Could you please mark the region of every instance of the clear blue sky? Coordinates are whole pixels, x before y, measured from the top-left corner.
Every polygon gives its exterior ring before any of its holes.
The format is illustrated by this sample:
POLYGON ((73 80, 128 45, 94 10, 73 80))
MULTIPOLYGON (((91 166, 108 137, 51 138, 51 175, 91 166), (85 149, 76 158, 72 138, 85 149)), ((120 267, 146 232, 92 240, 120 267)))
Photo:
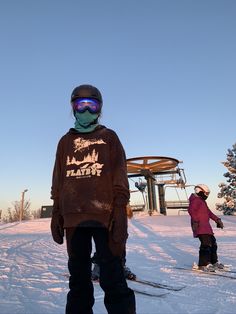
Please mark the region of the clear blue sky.
POLYGON ((115 130, 123 143, 128 158, 151 155, 172 157, 182 160, 187 178, 189 184, 204 183, 209 185, 212 191, 211 200, 212 204, 217 201, 218 183, 224 181, 223 173, 227 172, 221 162, 226 159, 226 152, 236 140, 236 79, 236 1, 232 0, 118 0, 83 1, 77 0, 20 0, 7 0, 0 3, 0 38, 1 42, 0 135, 1 146, 0 163, 0 209, 5 209, 12 206, 12 202, 20 199, 22 191, 27 188, 26 198, 32 202, 31 209, 40 208, 42 204, 51 204, 50 197, 51 177, 57 143, 60 138, 75 123, 71 114, 69 100, 72 89, 76 86, 85 83, 91 83, 101 90, 104 100, 103 114, 101 123, 115 130))

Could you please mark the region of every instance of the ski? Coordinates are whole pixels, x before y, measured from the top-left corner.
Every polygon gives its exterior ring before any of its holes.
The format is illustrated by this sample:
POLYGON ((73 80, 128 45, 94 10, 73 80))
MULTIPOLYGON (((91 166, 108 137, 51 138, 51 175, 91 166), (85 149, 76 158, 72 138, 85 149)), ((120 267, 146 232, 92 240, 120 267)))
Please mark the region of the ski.
MULTIPOLYGON (((223 269, 218 268, 214 269, 217 271, 215 272, 219 272, 222 273, 220 272, 227 273, 235 273, 236 275, 236 271, 235 269, 231 269, 232 265, 229 265, 225 264, 223 269)), ((186 264, 183 265, 184 268, 187 268, 192 267, 186 264)), ((196 266, 197 268, 197 264, 195 261, 194 266, 195 264, 194 268, 194 270, 196 266)))
POLYGON ((154 297, 163 297, 169 294, 168 292, 164 293, 157 294, 155 293, 151 293, 144 291, 142 291, 132 287, 131 289, 135 292, 134 293, 140 294, 145 296, 154 297))
POLYGON ((166 284, 164 284, 156 282, 146 280, 138 278, 134 279, 127 279, 130 281, 136 282, 141 284, 146 285, 157 288, 169 290, 174 291, 179 291, 186 287, 184 286, 174 286, 166 284))
MULTIPOLYGON (((221 273, 225 273, 236 274, 236 270, 233 268, 232 270, 232 265, 230 265, 224 264, 224 268, 223 269, 219 268, 216 268, 215 270, 218 274, 218 272, 221 273)), ((193 264, 194 265, 193 268, 194 269, 198 270, 195 268, 197 268, 197 264, 196 262, 193 264)), ((188 268, 191 266, 187 265, 184 264, 183 266, 184 268, 188 268)))
MULTIPOLYGON (((164 297, 169 294, 169 292, 159 293, 160 294, 156 293, 149 292, 142 290, 138 289, 132 286, 128 288, 131 288, 134 292, 134 293, 146 296, 153 297, 164 297)), ((99 284, 99 280, 94 280, 96 281, 92 281, 94 282, 92 283, 99 284)), ((132 280, 132 281, 136 282, 133 280, 132 280)))
MULTIPOLYGON (((140 289, 135 288, 132 286, 133 287, 128 287, 130 288, 135 292, 133 293, 141 294, 149 297, 153 297, 160 298, 165 296, 169 294, 169 292, 159 293, 155 293, 149 292, 142 290, 138 290, 140 289)), ((99 280, 93 280, 93 283, 98 284, 99 284, 99 280)), ((134 281, 133 279, 132 281, 134 281)))
MULTIPOLYGON (((187 286, 174 286, 166 284, 164 284, 156 282, 146 280, 138 278, 134 279, 129 279, 127 278, 128 281, 134 282, 145 285, 150 286, 156 288, 158 288, 173 291, 180 291, 186 287, 187 286)), ((68 278, 69 278, 69 274, 64 274, 62 275, 68 278)), ((99 283, 99 280, 91 280, 95 283, 99 283)))
POLYGON ((173 267, 173 268, 178 270, 189 271, 195 273, 193 272, 203 275, 211 275, 215 276, 222 277, 230 279, 236 279, 236 276, 230 275, 225 274, 229 271, 220 271, 210 272, 210 271, 208 272, 196 269, 181 267, 173 267))
POLYGON ((221 269, 223 270, 219 269, 218 271, 223 273, 227 273, 236 274, 236 271, 235 270, 227 269, 221 269))
MULTIPOLYGON (((163 297, 169 294, 168 292, 160 293, 160 294, 148 292, 143 290, 138 290, 140 289, 135 288, 133 286, 131 287, 130 287, 135 293, 140 294, 145 296, 154 297, 163 297)), ((94 285, 95 284, 99 284, 99 280, 93 280, 94 285)), ((131 281, 135 282, 134 280, 131 281)))

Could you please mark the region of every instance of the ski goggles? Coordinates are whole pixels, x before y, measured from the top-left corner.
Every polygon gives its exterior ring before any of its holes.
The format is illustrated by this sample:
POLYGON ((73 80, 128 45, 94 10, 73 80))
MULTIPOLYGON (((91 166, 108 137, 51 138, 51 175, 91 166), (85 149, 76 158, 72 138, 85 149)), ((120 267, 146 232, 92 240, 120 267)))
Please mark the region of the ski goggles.
POLYGON ((101 104, 98 100, 89 98, 76 98, 76 99, 72 101, 72 106, 74 111, 81 113, 85 112, 87 110, 91 113, 99 113, 101 110, 101 104))

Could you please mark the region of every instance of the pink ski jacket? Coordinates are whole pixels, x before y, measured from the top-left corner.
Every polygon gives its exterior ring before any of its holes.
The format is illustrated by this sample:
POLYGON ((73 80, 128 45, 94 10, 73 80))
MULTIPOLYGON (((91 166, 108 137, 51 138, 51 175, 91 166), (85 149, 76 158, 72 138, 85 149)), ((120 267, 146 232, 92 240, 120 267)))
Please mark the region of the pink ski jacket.
POLYGON ((191 217, 191 224, 193 232, 193 236, 196 237, 203 234, 209 234, 213 235, 214 234, 212 228, 210 224, 210 219, 211 219, 216 222, 219 218, 209 209, 206 202, 202 198, 195 194, 191 194, 190 198, 189 199, 189 205, 188 212, 191 217))

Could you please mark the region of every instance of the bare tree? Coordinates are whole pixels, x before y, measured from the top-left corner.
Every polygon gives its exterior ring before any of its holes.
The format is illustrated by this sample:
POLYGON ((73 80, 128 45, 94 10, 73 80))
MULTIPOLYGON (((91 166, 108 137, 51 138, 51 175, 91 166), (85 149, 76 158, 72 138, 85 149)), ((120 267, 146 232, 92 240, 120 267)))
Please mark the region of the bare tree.
MULTIPOLYGON (((20 201, 16 201, 12 203, 13 205, 13 210, 12 208, 8 208, 7 211, 7 218, 3 220, 6 222, 10 222, 19 221, 20 219, 21 203, 20 201)), ((29 201, 25 201, 24 204, 22 216, 22 220, 26 220, 30 219, 31 215, 30 210, 31 203, 29 201)))

